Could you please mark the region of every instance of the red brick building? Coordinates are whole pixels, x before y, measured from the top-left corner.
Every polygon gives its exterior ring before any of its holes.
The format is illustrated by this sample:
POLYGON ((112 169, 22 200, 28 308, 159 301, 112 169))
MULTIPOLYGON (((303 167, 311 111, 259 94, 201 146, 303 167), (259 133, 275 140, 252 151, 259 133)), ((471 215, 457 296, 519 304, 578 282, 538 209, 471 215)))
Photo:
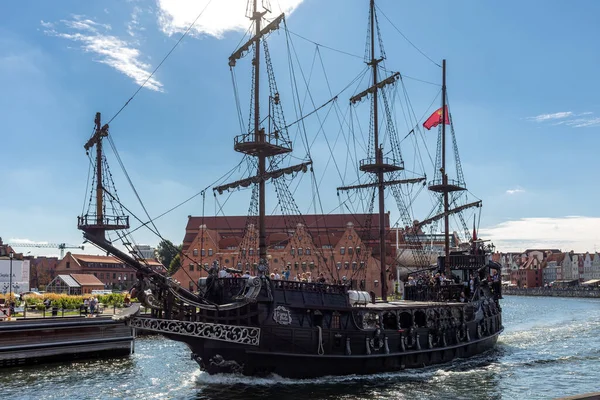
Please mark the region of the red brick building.
POLYGON ((49 284, 56 276, 56 267, 59 262, 58 257, 36 256, 38 257, 27 257, 30 261, 30 276, 29 280, 30 284, 30 288, 36 288, 43 290, 42 288, 49 284))
MULTIPOLYGON (((291 224, 285 216, 266 216, 266 226, 269 265, 272 272, 276 269, 280 272, 289 267, 292 277, 298 274, 309 272, 316 278, 321 271, 331 280, 340 280, 343 276, 363 286, 365 290, 380 292, 380 259, 378 241, 379 224, 377 214, 361 214, 355 215, 335 214, 333 215, 304 215, 302 223, 291 224)), ((258 233, 253 224, 247 224, 248 218, 244 216, 222 217, 193 217, 189 216, 183 243, 182 267, 172 276, 184 286, 194 290, 196 281, 207 274, 202 267, 208 268, 216 260, 221 265, 254 273, 258 262, 258 233)), ((388 266, 394 266, 393 260, 395 249, 388 236, 386 249, 388 266)), ((396 269, 387 275, 389 293, 393 288, 392 279, 396 269)), ((385 218, 385 229, 389 233, 389 213, 385 218)))
MULTIPOLYGON (((103 256, 76 254, 68 252, 64 258, 57 265, 55 271, 56 275, 63 274, 91 274, 100 280, 104 286, 102 289, 110 289, 129 290, 135 281, 135 270, 127 266, 117 259, 111 256, 103 256)), ((157 261, 153 260, 146 260, 150 267, 162 273, 166 272, 163 265, 157 261)))

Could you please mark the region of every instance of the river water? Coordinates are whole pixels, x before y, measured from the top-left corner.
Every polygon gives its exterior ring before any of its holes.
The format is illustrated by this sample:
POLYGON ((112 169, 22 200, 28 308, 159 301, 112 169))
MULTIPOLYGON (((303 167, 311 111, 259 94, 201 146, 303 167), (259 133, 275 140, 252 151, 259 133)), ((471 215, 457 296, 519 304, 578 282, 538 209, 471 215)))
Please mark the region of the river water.
POLYGON ((476 358, 424 369, 369 376, 330 377, 305 381, 284 379, 276 376, 266 379, 224 376, 209 376, 199 371, 197 364, 189 359, 189 352, 184 345, 157 336, 141 337, 136 340, 136 353, 128 358, 86 361, 70 363, 0 369, 0 399, 209 399, 214 400, 291 399, 295 400, 350 399, 548 399, 600 390, 600 299, 573 299, 507 296, 502 302, 505 329, 495 349, 476 358))

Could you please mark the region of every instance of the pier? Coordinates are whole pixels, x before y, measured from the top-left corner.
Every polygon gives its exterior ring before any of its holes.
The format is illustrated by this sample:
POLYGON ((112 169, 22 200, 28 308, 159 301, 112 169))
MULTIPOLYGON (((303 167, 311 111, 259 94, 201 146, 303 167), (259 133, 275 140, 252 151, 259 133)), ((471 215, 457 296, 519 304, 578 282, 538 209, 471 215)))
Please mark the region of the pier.
POLYGON ((8 322, 0 323, 0 367, 87 358, 126 356, 134 352, 134 331, 122 321, 116 321, 109 317, 99 317, 97 318, 58 318, 22 319, 8 322))

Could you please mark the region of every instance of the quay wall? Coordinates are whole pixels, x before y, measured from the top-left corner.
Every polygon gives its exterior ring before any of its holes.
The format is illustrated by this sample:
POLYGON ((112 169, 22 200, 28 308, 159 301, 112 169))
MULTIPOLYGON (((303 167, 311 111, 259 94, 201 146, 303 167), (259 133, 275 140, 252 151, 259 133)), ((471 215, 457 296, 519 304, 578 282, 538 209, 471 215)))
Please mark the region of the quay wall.
POLYGON ((502 288, 502 295, 536 296, 557 297, 567 297, 590 298, 600 298, 600 288, 528 288, 502 288))

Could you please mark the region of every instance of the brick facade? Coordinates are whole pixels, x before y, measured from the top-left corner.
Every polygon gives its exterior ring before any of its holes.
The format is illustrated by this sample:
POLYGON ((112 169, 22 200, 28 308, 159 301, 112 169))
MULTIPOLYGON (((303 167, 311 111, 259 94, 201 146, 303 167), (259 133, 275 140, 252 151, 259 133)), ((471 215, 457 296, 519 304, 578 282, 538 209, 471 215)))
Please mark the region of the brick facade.
MULTIPOLYGON (((309 271, 314 278, 322 272, 331 281, 341 280, 343 276, 369 291, 373 291, 379 295, 381 289, 379 259, 377 241, 373 239, 378 234, 377 214, 341 215, 316 216, 312 215, 304 216, 305 224, 299 223, 292 229, 285 224, 283 216, 268 216, 266 220, 268 253, 267 257, 271 272, 280 272, 287 268, 291 270, 291 277, 309 271)), ((195 289, 195 281, 207 275, 202 266, 208 268, 215 260, 221 265, 255 274, 258 261, 258 231, 253 225, 246 226, 246 217, 189 217, 183 245, 183 256, 182 267, 172 276, 186 288, 195 289)), ((387 239, 388 266, 392 263, 395 250, 387 239)), ((393 274, 386 274, 389 293, 393 288, 393 274)), ((389 215, 386 215, 386 228, 389 233, 389 215)))

